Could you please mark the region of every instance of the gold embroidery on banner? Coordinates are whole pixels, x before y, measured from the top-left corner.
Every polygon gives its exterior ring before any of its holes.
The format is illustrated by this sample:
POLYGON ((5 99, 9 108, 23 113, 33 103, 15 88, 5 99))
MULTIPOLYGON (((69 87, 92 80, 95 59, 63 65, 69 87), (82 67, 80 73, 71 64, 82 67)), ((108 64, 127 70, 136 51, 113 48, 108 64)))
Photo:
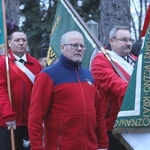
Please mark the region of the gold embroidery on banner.
POLYGON ((144 125, 146 128, 146 126, 150 126, 150 118, 142 118, 144 119, 140 118, 136 118, 138 119, 122 119, 118 120, 120 121, 116 120, 114 127, 124 126, 125 127, 133 127, 131 126, 136 127, 136 126, 139 127, 144 125))
POLYGON ((54 24, 51 31, 51 35, 52 35, 55 29, 59 22, 61 18, 62 17, 58 16, 55 22, 54 23, 54 24))

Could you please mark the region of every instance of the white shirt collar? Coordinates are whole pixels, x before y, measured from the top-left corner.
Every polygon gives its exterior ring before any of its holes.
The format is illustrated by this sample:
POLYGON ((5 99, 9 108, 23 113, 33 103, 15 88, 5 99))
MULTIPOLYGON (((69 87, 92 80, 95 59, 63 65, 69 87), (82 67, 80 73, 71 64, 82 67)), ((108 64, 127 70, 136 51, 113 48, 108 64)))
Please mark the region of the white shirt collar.
POLYGON ((21 58, 14 54, 13 54, 15 58, 19 61, 21 59, 23 59, 26 63, 27 61, 26 54, 24 54, 21 58))

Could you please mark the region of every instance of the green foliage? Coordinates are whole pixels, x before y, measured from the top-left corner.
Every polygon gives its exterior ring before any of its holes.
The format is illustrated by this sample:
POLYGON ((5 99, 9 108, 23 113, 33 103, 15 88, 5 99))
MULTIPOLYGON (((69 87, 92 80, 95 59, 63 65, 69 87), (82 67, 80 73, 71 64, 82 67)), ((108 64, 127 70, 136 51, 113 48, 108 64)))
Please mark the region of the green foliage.
POLYGON ((25 17, 25 19, 23 23, 22 28, 26 33, 28 38, 28 43, 31 55, 36 57, 38 58, 39 53, 40 49, 44 47, 48 47, 49 41, 49 37, 51 30, 55 12, 56 8, 56 4, 52 7, 48 4, 50 3, 46 4, 49 5, 48 9, 47 9, 45 4, 40 2, 40 0, 36 0, 32 1, 28 0, 21 0, 20 5, 24 6, 23 7, 23 9, 21 11, 21 15, 25 17))
POLYGON ((101 0, 91 0, 93 1, 89 0, 83 0, 83 4, 81 8, 79 9, 79 13, 82 17, 82 19, 83 17, 85 21, 91 20, 91 19, 97 22, 99 21, 99 1, 101 0))

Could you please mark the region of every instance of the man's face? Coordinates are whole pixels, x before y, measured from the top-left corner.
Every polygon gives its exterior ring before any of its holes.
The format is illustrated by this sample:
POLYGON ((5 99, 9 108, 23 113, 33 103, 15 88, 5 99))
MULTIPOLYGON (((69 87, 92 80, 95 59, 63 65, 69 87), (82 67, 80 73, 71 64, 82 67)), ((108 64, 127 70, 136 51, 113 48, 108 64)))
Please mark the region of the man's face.
POLYGON ((124 30, 120 29, 121 30, 118 30, 115 37, 110 39, 110 42, 112 50, 116 52, 116 53, 122 57, 123 57, 127 56, 130 52, 132 48, 132 43, 133 43, 132 41, 130 32, 128 30, 124 30))
POLYGON ((26 35, 22 32, 15 32, 12 34, 12 38, 8 41, 9 46, 14 54, 15 54, 20 57, 26 52, 27 48, 27 39, 26 35))
POLYGON ((61 51, 64 56, 71 60, 75 62, 81 62, 83 58, 85 49, 84 40, 82 36, 83 35, 81 35, 77 33, 76 34, 72 34, 68 36, 66 43, 63 44, 65 45, 61 45, 61 51))

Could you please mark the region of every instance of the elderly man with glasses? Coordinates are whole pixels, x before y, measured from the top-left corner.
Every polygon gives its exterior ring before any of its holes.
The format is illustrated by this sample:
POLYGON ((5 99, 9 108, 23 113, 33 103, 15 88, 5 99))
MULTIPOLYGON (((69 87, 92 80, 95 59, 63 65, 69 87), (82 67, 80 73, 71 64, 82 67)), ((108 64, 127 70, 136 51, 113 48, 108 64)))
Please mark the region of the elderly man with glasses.
POLYGON ((61 41, 61 54, 58 62, 53 65, 46 68, 37 76, 32 93, 30 110, 29 111, 29 134, 31 145, 32 150, 73 150, 103 150, 108 148, 108 140, 106 131, 106 127, 104 119, 102 112, 101 103, 98 98, 98 94, 94 84, 94 81, 90 72, 90 71, 81 67, 81 64, 86 47, 84 44, 84 39, 81 33, 74 31, 69 31, 62 36, 61 41), (43 129, 42 124, 44 120, 44 142, 42 137, 43 133, 43 129), (96 107, 99 103, 100 107, 96 107), (96 118, 96 113, 98 115, 96 118))
POLYGON ((126 26, 115 26, 110 32, 109 37, 109 41, 111 48, 111 50, 107 50, 108 55, 110 56, 113 61, 115 65, 122 74, 124 76, 117 75, 116 71, 110 62, 104 55, 103 53, 99 52, 95 57, 92 63, 91 72, 92 70, 93 78, 94 76, 96 86, 100 94, 100 98, 103 103, 103 112, 105 119, 107 128, 107 132, 109 139, 109 150, 126 150, 126 148, 116 139, 112 133, 114 124, 121 106, 128 84, 128 82, 132 73, 134 64, 135 64, 135 61, 130 54, 132 48, 132 44, 134 40, 131 38, 131 34, 129 30, 126 26))

